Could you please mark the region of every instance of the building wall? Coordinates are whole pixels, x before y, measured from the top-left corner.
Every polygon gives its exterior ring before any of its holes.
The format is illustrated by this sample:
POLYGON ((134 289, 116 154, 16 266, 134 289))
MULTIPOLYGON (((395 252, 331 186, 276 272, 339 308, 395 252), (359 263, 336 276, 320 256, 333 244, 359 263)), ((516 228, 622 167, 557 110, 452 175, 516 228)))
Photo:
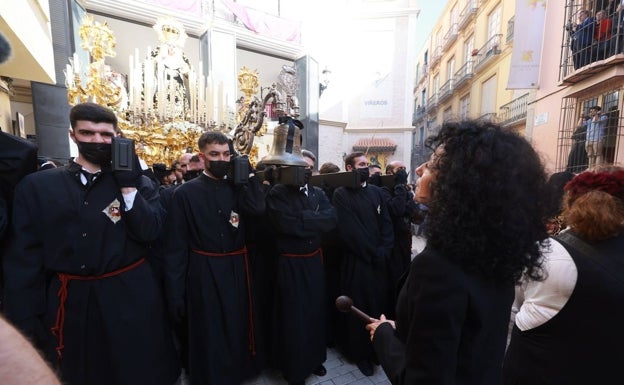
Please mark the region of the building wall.
MULTIPOLYGON (((528 124, 533 145, 542 155, 549 172, 565 170, 568 153, 572 142, 570 136, 576 127, 579 117, 586 113, 584 103, 596 97, 599 105, 604 102, 603 94, 619 89, 619 95, 616 105, 620 114, 622 110, 622 87, 624 76, 624 56, 620 53, 605 60, 595 62, 576 70, 569 67, 563 72, 566 76, 560 76, 561 66, 565 65, 565 58, 570 52, 564 27, 569 20, 576 20, 575 12, 583 8, 593 10, 593 6, 589 2, 573 3, 558 0, 549 2, 546 16, 544 36, 551 36, 543 41, 542 56, 540 67, 540 87, 536 93, 536 101, 531 107, 534 117, 528 124)), ((614 163, 624 162, 624 154, 622 136, 621 116, 615 124, 618 138, 619 151, 614 163)), ((617 24, 617 17, 612 21, 617 24)))

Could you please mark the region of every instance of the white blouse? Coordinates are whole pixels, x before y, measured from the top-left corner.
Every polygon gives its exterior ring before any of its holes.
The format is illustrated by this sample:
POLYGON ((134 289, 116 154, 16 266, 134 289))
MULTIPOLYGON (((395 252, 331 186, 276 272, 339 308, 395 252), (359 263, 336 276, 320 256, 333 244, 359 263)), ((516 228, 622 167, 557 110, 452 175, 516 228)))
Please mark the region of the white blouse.
POLYGON ((551 238, 547 247, 543 250, 544 260, 543 266, 546 274, 545 281, 525 281, 520 285, 516 287, 516 295, 512 311, 517 312, 515 322, 519 329, 523 331, 542 325, 556 315, 563 307, 571 296, 577 281, 577 268, 569 253, 559 242, 551 238))

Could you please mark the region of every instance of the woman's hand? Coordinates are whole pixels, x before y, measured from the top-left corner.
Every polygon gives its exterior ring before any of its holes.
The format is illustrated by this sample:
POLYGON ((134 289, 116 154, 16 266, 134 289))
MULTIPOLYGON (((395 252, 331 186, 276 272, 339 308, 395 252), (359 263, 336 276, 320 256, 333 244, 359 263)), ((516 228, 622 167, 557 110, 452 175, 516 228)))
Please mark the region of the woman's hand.
POLYGON ((374 321, 368 324, 367 323, 366 329, 369 330, 371 342, 373 340, 377 327, 383 323, 390 323, 393 329, 396 329, 395 325, 395 321, 386 319, 385 315, 381 314, 380 319, 374 319, 374 321))

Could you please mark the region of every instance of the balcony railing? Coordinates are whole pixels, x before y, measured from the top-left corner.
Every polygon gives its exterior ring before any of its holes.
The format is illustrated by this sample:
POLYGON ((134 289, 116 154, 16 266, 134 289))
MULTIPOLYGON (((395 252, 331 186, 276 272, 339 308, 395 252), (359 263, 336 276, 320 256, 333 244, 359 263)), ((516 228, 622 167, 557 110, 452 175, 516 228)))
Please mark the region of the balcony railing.
POLYGON ((433 119, 427 122, 427 136, 435 135, 435 134, 439 133, 440 127, 440 126, 435 119, 433 119))
POLYGON ((482 115, 477 119, 480 120, 488 122, 495 123, 497 122, 497 114, 495 113, 487 113, 482 115))
POLYGON ((454 75, 454 87, 457 88, 465 84, 467 80, 471 79, 473 76, 473 60, 469 60, 456 71, 454 75))
MULTIPOLYGON (((590 77, 599 72, 611 67, 621 66, 624 61, 624 57, 622 48, 624 45, 624 34, 614 32, 606 40, 583 46, 577 42, 575 45, 573 38, 576 28, 573 24, 568 22, 569 18, 564 20, 565 24, 562 27, 566 30, 562 35, 562 48, 560 62, 560 68, 559 79, 565 83, 569 84, 573 84, 590 77)), ((582 8, 581 4, 577 4, 574 2, 568 2, 573 5, 566 6, 566 14, 577 14, 582 8)), ((624 23, 620 17, 613 16, 613 31, 620 31, 624 30, 624 23)), ((617 11, 614 15, 618 15, 617 11)))
POLYGON ((515 17, 513 17, 508 21, 507 26, 506 43, 511 43, 509 42, 513 41, 514 35, 514 31, 515 17))
POLYGON ((440 88, 439 92, 438 101, 440 103, 444 101, 449 98, 452 94, 453 90, 453 79, 452 77, 444 83, 442 85, 440 88))
POLYGON ((428 74, 428 64, 426 63, 425 62, 422 66, 421 72, 418 79, 417 84, 421 84, 426 78, 428 74))
POLYGON ((440 46, 436 46, 433 51, 432 53, 431 62, 431 68, 432 68, 437 64, 439 63, 442 55, 442 47, 440 46))
POLYGON ((501 42, 502 34, 498 34, 493 36, 478 50, 473 54, 474 64, 474 70, 477 70, 495 57, 501 53, 501 42))
POLYGON ((419 122, 423 120, 426 115, 426 111, 425 107, 419 106, 415 108, 413 115, 412 126, 417 126, 419 122))
POLYGON ((514 124, 526 119, 527 113, 527 109, 528 93, 523 95, 500 107, 498 116, 499 122, 502 126, 510 125, 514 124))
POLYGON ((465 6, 460 13, 459 17, 458 28, 461 30, 463 30, 469 22, 473 19, 476 14, 477 10, 477 0, 468 0, 468 2, 465 6))
POLYGON ((427 100, 426 111, 428 112, 432 112, 436 110, 438 106, 438 95, 439 94, 435 93, 427 100))
POLYGON ((450 27, 445 34, 443 38, 443 46, 442 50, 447 48, 457 39, 458 33, 457 23, 453 23, 450 27))

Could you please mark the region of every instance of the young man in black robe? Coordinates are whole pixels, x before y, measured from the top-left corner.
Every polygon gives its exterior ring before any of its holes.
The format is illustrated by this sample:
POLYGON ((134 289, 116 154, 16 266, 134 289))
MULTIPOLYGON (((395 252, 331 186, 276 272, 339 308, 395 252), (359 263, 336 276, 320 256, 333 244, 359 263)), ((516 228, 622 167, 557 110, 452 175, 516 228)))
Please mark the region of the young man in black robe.
POLYGON ((253 173, 246 174, 247 184, 235 185, 229 175, 231 155, 226 135, 216 132, 205 132, 199 139, 200 156, 204 159, 205 169, 202 174, 179 187, 174 193, 167 219, 167 234, 165 250, 166 271, 165 278, 170 309, 175 318, 181 318, 187 309, 189 341, 189 377, 192 385, 218 384, 238 384, 255 374, 252 364, 252 358, 255 353, 254 316, 250 280, 248 254, 245 244, 244 223, 246 215, 259 215, 265 210, 264 196, 257 179, 253 173))
MULTIPOLYGON (((345 169, 359 174, 360 185, 354 188, 348 187, 339 187, 334 192, 333 203, 337 213, 340 233, 344 243, 344 249, 340 272, 340 284, 341 294, 351 297, 355 306, 368 314, 385 311, 387 306, 388 276, 387 270, 393 244, 393 234, 392 223, 381 188, 366 183, 369 176, 369 163, 364 153, 356 152, 345 157, 345 169)), ((349 360, 355 362, 362 373, 370 377, 374 372, 373 363, 375 356, 370 344, 368 334, 362 331, 362 320, 347 314, 341 314, 339 318, 340 324, 336 337, 337 346, 349 360)))
MULTIPOLYGON (((321 376, 326 375, 326 370, 322 364, 326 358, 326 348, 325 285, 321 239, 322 234, 330 231, 336 227, 336 216, 335 211, 322 189, 306 184, 302 187, 282 184, 277 184, 272 187, 267 198, 267 209, 276 233, 276 243, 278 259, 274 308, 273 359, 276 367, 281 370, 285 379, 291 384, 302 385, 311 373, 321 376)), ((306 180, 312 175, 313 162, 312 158, 308 158, 312 164, 306 168, 306 180)))
POLYGON ((165 310, 161 288, 158 284, 148 254, 148 243, 156 238, 161 229, 162 221, 158 193, 148 178, 143 176, 136 157, 134 171, 111 171, 111 141, 117 134, 117 119, 109 109, 92 103, 74 105, 70 113, 70 137, 77 144, 79 155, 69 165, 27 175, 16 188, 13 220, 14 232, 12 245, 4 262, 6 282, 6 315, 45 352, 49 361, 58 367, 63 383, 99 385, 172 385, 178 377, 179 372, 165 310))
POLYGON ((0 131, 0 312, 2 308, 2 298, 3 284, 2 263, 3 257, 8 247, 9 232, 14 190, 19 181, 28 174, 37 171, 37 147, 29 141, 0 131))
POLYGON ((392 188, 385 186, 382 189, 386 195, 386 201, 389 213, 393 224, 394 240, 391 256, 388 266, 388 277, 389 281, 388 294, 389 294, 386 314, 394 315, 395 311, 396 301, 399 290, 399 280, 408 269, 411 261, 412 235, 411 229, 412 219, 417 211, 417 205, 410 196, 407 189, 407 183, 408 175, 404 164, 400 161, 392 161, 386 167, 386 175, 394 175, 394 180, 395 184, 392 188))

